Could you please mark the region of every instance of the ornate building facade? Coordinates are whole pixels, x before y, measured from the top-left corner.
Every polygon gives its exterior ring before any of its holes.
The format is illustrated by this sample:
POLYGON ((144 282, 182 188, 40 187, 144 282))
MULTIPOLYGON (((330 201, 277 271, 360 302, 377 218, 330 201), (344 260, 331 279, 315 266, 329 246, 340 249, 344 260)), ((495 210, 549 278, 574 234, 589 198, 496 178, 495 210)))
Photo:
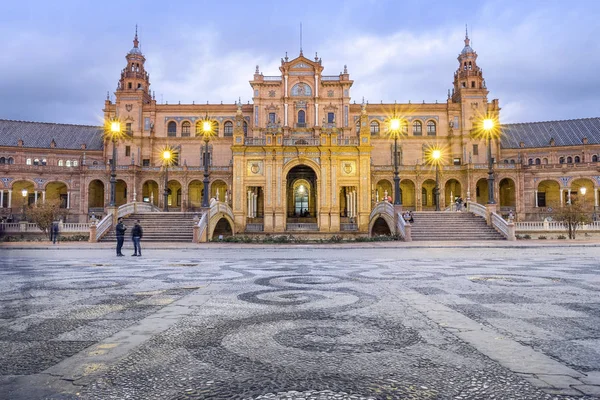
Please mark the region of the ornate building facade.
MULTIPOLYGON (((250 84, 254 96, 249 104, 158 104, 150 89, 150 77, 136 35, 115 93, 115 101, 105 100, 104 119, 120 119, 126 135, 113 143, 102 127, 63 125, 0 120, 0 208, 5 218, 18 215, 21 205, 51 198, 60 200, 70 210, 71 220, 86 221, 91 213, 104 214, 109 203, 112 145, 116 146, 116 206, 140 200, 163 208, 165 198, 171 211, 195 212, 201 210, 203 194, 203 171, 208 164, 210 197, 230 205, 234 218, 227 222, 235 232, 285 232, 299 230, 324 232, 369 231, 370 214, 375 204, 394 196, 393 178, 395 161, 399 171, 402 206, 413 211, 435 209, 435 171, 427 161, 427 149, 436 145, 443 150, 440 179, 440 208, 448 207, 456 196, 485 205, 487 198, 487 140, 475 133, 484 116, 501 119, 498 99, 489 100, 484 74, 466 35, 452 86, 444 102, 413 104, 356 104, 351 97, 353 82, 346 66, 339 75, 326 75, 320 58, 309 59, 301 53, 294 59, 282 58, 278 73, 264 76, 257 65, 250 84), (395 148, 388 126, 392 115, 402 119, 401 134, 395 148), (167 183, 161 149, 174 149, 178 158, 169 166, 167 183), (214 137, 203 141, 201 122, 208 117, 213 121, 214 137)), ((491 142, 495 176, 494 195, 502 212, 513 211, 519 220, 538 219, 579 196, 598 206, 600 138, 600 117, 578 120, 502 125, 491 142)))

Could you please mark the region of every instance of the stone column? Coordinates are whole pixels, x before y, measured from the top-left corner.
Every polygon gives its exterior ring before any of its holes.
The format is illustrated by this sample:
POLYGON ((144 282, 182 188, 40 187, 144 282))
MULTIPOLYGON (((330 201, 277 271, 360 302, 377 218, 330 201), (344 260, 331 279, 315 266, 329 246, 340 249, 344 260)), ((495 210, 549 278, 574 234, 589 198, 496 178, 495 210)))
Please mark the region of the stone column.
POLYGON ((9 189, 8 192, 8 208, 11 208, 12 206, 12 189, 9 189))
POLYGON ((42 195, 42 202, 45 203, 46 201, 46 195, 45 190, 43 190, 41 191, 42 195))
POLYGON ((34 190, 34 203, 37 203, 38 199, 38 191, 36 190, 34 190))
POLYGON ((534 190, 534 203, 536 208, 539 207, 538 202, 538 190, 534 190))
POLYGON ((0 208, 3 208, 4 206, 3 202, 3 198, 4 190, 2 189, 0 189, 0 208))
MULTIPOLYGON (((594 203, 595 207, 598 207, 598 188, 595 188, 594 191, 594 203)), ((1 208, 1 204, 0 206, 1 208)))
POLYGON ((560 189, 560 205, 562 208, 563 204, 563 189, 560 189))
POLYGON ((67 203, 66 208, 69 209, 70 209, 70 191, 67 191, 67 203))

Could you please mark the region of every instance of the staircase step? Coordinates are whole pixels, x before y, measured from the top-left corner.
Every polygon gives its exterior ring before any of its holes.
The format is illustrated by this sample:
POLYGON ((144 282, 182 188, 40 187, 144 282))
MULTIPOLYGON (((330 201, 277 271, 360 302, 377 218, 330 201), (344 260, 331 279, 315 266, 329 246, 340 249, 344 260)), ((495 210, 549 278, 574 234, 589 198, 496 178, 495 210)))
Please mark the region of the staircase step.
POLYGON ((468 241, 491 240, 505 240, 504 236, 491 227, 487 225, 484 218, 478 216, 468 212, 447 212, 425 211, 423 212, 413 212, 413 216, 414 222, 412 223, 411 236, 413 241, 434 241, 453 240, 468 241))

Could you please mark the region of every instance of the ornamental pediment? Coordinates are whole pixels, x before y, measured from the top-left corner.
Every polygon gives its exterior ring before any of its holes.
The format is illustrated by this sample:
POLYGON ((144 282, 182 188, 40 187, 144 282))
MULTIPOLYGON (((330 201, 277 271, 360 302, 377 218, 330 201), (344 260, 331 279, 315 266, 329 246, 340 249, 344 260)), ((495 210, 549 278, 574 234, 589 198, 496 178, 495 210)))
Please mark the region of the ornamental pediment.
POLYGON ((311 66, 309 64, 305 64, 307 63, 301 61, 301 62, 298 63, 292 66, 291 68, 295 69, 306 68, 311 68, 311 66))

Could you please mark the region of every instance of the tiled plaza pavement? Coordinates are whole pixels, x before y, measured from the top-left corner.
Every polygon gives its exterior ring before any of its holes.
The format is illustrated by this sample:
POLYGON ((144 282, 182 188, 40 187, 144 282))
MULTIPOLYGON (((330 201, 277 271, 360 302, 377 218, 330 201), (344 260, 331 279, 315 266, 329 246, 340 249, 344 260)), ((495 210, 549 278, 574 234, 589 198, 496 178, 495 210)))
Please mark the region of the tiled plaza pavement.
POLYGON ((13 400, 56 399, 567 399, 600 398, 600 250, 594 247, 498 248, 325 248, 299 246, 293 247, 145 250, 144 257, 113 257, 113 250, 0 250, 0 398, 13 400))

